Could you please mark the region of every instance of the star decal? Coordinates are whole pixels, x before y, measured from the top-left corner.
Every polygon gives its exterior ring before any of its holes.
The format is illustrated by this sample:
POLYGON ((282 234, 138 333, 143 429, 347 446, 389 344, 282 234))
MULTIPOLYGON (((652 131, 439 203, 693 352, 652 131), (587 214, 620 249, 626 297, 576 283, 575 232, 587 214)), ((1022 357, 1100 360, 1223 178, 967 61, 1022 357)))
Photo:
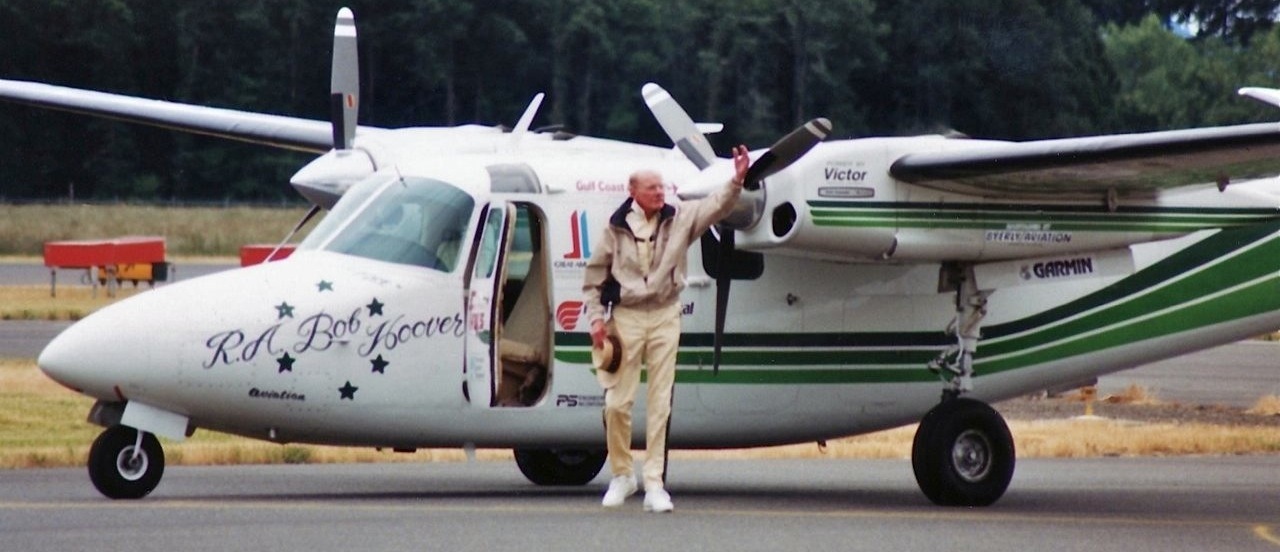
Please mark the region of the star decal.
POLYGON ((278 365, 278 373, 288 372, 292 372, 293 363, 297 360, 292 357, 286 352, 283 357, 277 359, 278 365))
POLYGON ((344 386, 338 389, 340 393, 340 400, 347 399, 354 400, 354 394, 360 388, 353 386, 348 380, 344 386))
POLYGON ((316 284, 317 286, 318 292, 330 291, 334 290, 332 282, 322 280, 316 284))
POLYGON ((369 315, 372 316, 378 315, 379 316, 383 315, 383 310, 384 304, 379 302, 375 297, 371 303, 365 306, 369 309, 369 315))
POLYGON ((382 355, 378 355, 375 359, 371 360, 372 368, 372 372, 383 374, 385 374, 385 368, 389 366, 389 362, 383 359, 382 355))
POLYGON ((294 307, 290 305, 286 302, 282 302, 281 304, 274 307, 278 312, 278 319, 282 319, 286 317, 293 318, 293 313, 294 307))

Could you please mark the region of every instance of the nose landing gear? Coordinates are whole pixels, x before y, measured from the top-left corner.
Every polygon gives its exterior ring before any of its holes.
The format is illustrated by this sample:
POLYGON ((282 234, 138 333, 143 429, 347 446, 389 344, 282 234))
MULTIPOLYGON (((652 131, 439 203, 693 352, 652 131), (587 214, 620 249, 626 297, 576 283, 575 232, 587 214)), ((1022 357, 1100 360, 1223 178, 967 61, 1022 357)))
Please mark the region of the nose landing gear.
POLYGON ((114 425, 103 431, 90 447, 88 470, 92 483, 104 496, 114 499, 137 499, 146 496, 158 485, 164 470, 164 456, 162 448, 155 435, 121 425, 114 425))

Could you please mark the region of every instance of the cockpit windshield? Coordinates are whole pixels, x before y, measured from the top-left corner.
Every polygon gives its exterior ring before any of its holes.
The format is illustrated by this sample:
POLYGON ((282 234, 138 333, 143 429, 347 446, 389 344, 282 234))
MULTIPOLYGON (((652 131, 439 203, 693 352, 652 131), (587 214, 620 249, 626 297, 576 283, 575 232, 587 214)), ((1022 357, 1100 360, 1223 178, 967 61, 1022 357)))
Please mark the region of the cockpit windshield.
POLYGON ((474 205, 472 197, 456 187, 437 180, 383 175, 353 186, 325 219, 300 245, 299 249, 318 249, 383 261, 424 267, 450 273, 457 267, 463 242, 474 205))

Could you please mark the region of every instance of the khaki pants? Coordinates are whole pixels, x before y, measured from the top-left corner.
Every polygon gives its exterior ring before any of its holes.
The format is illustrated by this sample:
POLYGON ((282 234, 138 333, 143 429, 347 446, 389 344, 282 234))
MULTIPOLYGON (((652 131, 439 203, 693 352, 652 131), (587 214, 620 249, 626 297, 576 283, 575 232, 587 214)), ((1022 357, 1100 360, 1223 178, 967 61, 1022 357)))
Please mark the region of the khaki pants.
POLYGON ((605 419, 607 447, 613 476, 634 475, 631 450, 632 432, 632 411, 641 377, 642 363, 647 369, 646 459, 643 471, 644 489, 661 488, 663 483, 667 430, 671 410, 676 358, 680 332, 681 305, 677 302, 671 305, 648 310, 619 307, 613 309, 613 323, 618 337, 623 346, 623 354, 615 385, 605 391, 605 419))

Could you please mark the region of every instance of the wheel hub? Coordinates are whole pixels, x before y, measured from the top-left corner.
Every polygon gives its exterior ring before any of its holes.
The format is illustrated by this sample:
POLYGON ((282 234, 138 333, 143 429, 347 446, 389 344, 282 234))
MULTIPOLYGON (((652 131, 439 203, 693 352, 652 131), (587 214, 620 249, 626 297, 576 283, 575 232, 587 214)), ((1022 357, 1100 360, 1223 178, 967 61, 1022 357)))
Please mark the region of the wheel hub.
POLYGON ((956 473, 965 481, 971 483, 981 482, 991 472, 991 453, 992 447, 989 439, 981 432, 972 429, 959 434, 952 448, 952 464, 956 473))
POLYGON ((149 466, 149 461, 145 452, 136 449, 131 445, 122 449, 117 456, 116 463, 116 468, 123 479, 130 481, 138 481, 146 474, 149 466))

